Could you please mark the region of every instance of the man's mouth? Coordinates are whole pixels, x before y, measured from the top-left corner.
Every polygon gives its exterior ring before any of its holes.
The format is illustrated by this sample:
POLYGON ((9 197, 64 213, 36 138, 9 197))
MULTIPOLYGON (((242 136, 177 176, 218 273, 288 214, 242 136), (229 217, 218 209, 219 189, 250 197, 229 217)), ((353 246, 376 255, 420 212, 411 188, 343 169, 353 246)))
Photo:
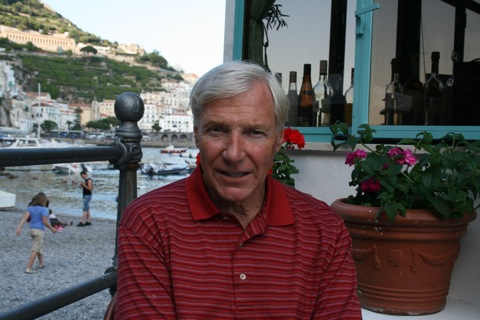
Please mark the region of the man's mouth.
POLYGON ((247 175, 247 173, 245 172, 224 172, 224 174, 230 177, 242 177, 247 175))

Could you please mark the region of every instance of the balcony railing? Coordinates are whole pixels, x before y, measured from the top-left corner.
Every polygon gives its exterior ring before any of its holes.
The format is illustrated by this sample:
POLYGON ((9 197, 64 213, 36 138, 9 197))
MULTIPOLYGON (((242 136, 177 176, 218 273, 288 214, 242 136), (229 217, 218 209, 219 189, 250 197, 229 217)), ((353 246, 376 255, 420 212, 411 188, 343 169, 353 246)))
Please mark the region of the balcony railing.
MULTIPOLYGON (((27 166, 45 164, 102 161, 109 161, 119 172, 119 182, 117 216, 117 227, 126 206, 137 197, 137 172, 142 156, 142 151, 140 143, 142 135, 137 123, 142 118, 144 111, 144 105, 142 99, 134 93, 126 92, 119 96, 115 103, 115 113, 121 123, 116 131, 114 141, 108 146, 60 148, 37 148, 33 149, 7 148, 0 149, 0 167, 21 166, 27 166)), ((50 313, 108 288, 112 294, 116 291, 116 272, 117 241, 116 242, 112 266, 107 266, 105 274, 58 292, 7 311, 0 314, 0 319, 13 319, 17 320, 26 319, 33 319, 50 313)))

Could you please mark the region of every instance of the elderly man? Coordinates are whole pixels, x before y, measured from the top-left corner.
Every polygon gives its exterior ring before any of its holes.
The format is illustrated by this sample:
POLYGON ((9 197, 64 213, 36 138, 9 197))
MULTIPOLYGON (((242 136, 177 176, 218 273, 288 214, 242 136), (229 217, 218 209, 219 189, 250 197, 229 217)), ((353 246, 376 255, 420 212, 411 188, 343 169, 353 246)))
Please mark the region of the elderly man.
POLYGON ((329 319, 361 319, 360 307, 356 295, 356 280, 354 267, 350 252, 351 241, 342 221, 325 203, 299 191, 284 185, 268 176, 274 157, 283 142, 283 131, 289 107, 284 91, 273 76, 255 64, 237 61, 224 64, 209 71, 195 85, 191 94, 191 105, 194 117, 194 137, 200 152, 201 164, 189 177, 152 191, 133 201, 125 211, 119 226, 117 319, 329 319))

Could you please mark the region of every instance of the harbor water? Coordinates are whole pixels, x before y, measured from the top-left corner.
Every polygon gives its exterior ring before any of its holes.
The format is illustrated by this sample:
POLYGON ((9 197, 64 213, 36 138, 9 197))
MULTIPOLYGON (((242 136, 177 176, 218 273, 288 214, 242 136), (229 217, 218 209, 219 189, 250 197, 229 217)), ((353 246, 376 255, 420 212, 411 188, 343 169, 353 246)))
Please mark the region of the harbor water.
MULTIPOLYGON (((16 208, 25 208, 37 192, 44 192, 50 201, 50 207, 61 219, 63 215, 81 218, 82 214, 82 188, 80 184, 81 178, 79 174, 61 174, 53 172, 48 165, 36 166, 5 168, 9 175, 0 176, 0 190, 16 194, 16 208)), ((117 214, 117 204, 119 171, 107 168, 109 163, 105 162, 88 163, 93 168, 90 176, 94 182, 93 197, 91 204, 91 211, 92 219, 98 218, 116 220, 117 214)), ((138 196, 179 179, 187 177, 187 174, 160 176, 153 176, 143 175, 138 172, 137 179, 137 192, 138 196)), ((186 159, 177 155, 161 154, 158 148, 143 148, 142 163, 185 163, 186 159)))

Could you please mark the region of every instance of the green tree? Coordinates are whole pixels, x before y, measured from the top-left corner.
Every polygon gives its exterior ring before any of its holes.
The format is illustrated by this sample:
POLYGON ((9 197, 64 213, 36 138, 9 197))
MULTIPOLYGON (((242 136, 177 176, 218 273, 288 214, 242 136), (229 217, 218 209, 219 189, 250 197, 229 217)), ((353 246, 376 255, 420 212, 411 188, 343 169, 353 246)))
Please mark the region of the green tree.
POLYGON ((72 121, 67 121, 66 123, 68 127, 68 130, 70 130, 71 125, 74 124, 72 121))
POLYGON ((114 128, 119 126, 121 122, 120 121, 120 120, 115 117, 108 117, 101 120, 102 121, 110 125, 114 128))
POLYGON ((153 124, 151 128, 157 132, 158 132, 163 128, 161 127, 160 127, 158 122, 159 121, 155 122, 154 126, 153 124))
POLYGON ((70 129, 75 130, 81 130, 81 115, 83 112, 83 110, 79 107, 77 107, 74 111, 76 115, 76 117, 74 121, 74 126, 70 129))
POLYGON ((42 124, 40 126, 42 130, 46 133, 50 133, 53 130, 57 128, 58 128, 58 126, 56 122, 49 120, 44 120, 42 124))
POLYGON ((89 121, 86 125, 87 128, 101 130, 105 131, 110 129, 110 124, 104 121, 100 120, 98 121, 89 121))
POLYGON ((94 47, 90 46, 86 46, 80 49, 81 52, 87 54, 85 55, 89 55, 91 54, 96 55, 98 51, 94 47))

